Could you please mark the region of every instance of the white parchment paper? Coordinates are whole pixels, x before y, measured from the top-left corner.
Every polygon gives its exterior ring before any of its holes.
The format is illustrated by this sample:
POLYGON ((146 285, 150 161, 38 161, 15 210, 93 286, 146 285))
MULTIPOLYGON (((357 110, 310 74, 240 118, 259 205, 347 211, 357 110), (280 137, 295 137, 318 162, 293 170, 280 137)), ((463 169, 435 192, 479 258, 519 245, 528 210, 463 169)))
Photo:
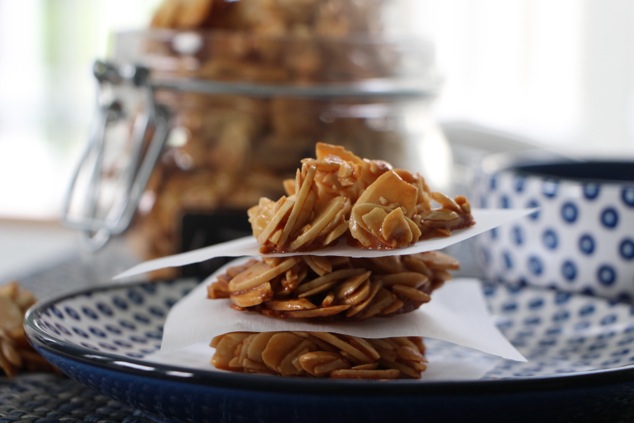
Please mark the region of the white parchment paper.
MULTIPOLYGON (((367 257, 373 257, 389 255, 402 255, 413 254, 428 251, 440 250, 489 230, 525 216, 535 211, 537 209, 473 209, 472 214, 476 222, 473 226, 454 232, 451 236, 420 241, 410 247, 392 250, 370 250, 351 247, 344 242, 330 247, 310 252, 311 255, 332 256, 367 257)), ((171 267, 177 267, 199 262, 218 257, 260 256, 259 246, 254 237, 247 237, 186 252, 143 262, 115 276, 114 279, 124 279, 160 269, 171 267)), ((307 254, 303 253, 270 254, 272 256, 285 256, 307 254)))
POLYGON ((165 323, 161 351, 145 357, 145 360, 182 367, 209 370, 217 370, 209 363, 214 350, 208 345, 214 336, 235 331, 326 331, 368 338, 376 338, 400 336, 421 336, 449 342, 469 350, 464 353, 470 359, 462 361, 451 358, 436 357, 429 367, 422 380, 479 379, 498 362, 491 357, 519 361, 527 361, 498 330, 488 312, 479 281, 471 278, 462 278, 449 281, 441 288, 434 292, 432 301, 413 312, 387 318, 375 318, 360 322, 310 323, 299 320, 266 318, 257 313, 236 311, 230 308, 227 300, 211 300, 206 297, 207 285, 215 278, 213 274, 172 307, 165 323), (479 360, 477 352, 487 356, 479 360))

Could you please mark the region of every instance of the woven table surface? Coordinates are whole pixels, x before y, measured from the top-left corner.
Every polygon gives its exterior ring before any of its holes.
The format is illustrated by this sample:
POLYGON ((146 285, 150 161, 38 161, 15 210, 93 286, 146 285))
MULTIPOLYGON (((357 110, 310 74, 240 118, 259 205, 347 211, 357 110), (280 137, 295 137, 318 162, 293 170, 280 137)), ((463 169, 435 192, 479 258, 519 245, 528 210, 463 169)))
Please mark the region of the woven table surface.
POLYGON ((41 423, 64 422, 87 422, 102 423, 111 422, 144 423, 153 421, 132 408, 126 405, 99 394, 61 375, 47 374, 24 374, 11 379, 5 378, 0 379, 0 422, 4 423, 13 422, 34 422, 41 423))
MULTIPOLYGON (((17 422, 34 422, 41 423, 64 422, 116 422, 137 423, 154 421, 128 405, 102 395, 60 374, 44 373, 22 373, 10 378, 0 376, 0 423, 17 422)), ((19 278, 20 285, 34 293, 38 299, 44 299, 92 286, 99 283, 109 283, 109 278, 99 276, 100 269, 125 269, 133 263, 128 251, 113 246, 100 253, 98 259, 77 253, 66 258, 51 267, 36 270, 32 273, 19 278)))

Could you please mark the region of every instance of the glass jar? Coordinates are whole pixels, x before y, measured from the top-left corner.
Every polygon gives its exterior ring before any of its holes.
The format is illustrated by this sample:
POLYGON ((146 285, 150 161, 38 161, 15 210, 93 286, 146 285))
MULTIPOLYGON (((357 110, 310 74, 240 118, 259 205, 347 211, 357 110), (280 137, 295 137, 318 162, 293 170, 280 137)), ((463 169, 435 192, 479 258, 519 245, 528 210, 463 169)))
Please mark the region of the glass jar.
POLYGON ((385 160, 398 167, 420 172, 437 191, 449 186, 450 153, 445 140, 434 121, 431 107, 439 86, 430 45, 421 39, 387 39, 383 36, 327 37, 306 34, 266 37, 238 31, 188 31, 152 30, 116 34, 112 61, 95 65, 95 73, 100 84, 100 119, 76 174, 65 214, 67 222, 87 232, 95 249, 114 235, 125 234, 140 259, 150 259, 232 238, 249 232, 246 210, 264 196, 275 199, 283 194, 282 180, 293 178, 302 158, 313 156, 316 141, 341 145, 362 157, 385 160))

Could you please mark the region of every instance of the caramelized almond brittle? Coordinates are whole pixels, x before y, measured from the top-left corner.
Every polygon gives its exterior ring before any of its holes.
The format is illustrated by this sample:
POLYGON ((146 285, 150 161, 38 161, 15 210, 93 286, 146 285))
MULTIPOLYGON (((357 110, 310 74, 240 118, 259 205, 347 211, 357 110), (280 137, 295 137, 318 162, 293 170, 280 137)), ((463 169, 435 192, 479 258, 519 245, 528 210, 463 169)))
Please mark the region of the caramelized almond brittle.
POLYGON ((16 375, 20 370, 35 371, 52 371, 52 366, 31 347, 25 335, 23 327, 24 316, 28 308, 34 304, 36 300, 31 292, 20 287, 16 280, 0 286, 0 369, 9 377, 16 375))
POLYGON ((474 225, 470 204, 463 195, 453 199, 439 192, 432 192, 421 175, 415 175, 405 170, 394 169, 384 161, 361 159, 342 147, 318 142, 315 159, 304 159, 293 181, 285 181, 284 186, 287 194, 276 201, 265 198, 247 211, 252 230, 260 245, 262 253, 275 252, 310 251, 332 244, 342 236, 347 236, 350 243, 366 249, 394 249, 409 246, 422 239, 452 235, 452 231, 474 225), (432 207, 432 202, 438 203, 439 207, 432 207))
POLYGON ((230 298, 233 308, 258 312, 267 317, 324 320, 363 320, 373 317, 385 317, 411 311, 430 301, 432 292, 451 277, 449 271, 458 269, 459 265, 455 259, 443 253, 435 251, 403 256, 389 256, 377 258, 356 258, 312 256, 308 255, 283 258, 264 258, 260 260, 252 259, 242 265, 230 267, 208 286, 208 298, 230 298))
POLYGON ((290 332, 232 332, 215 337, 210 344, 216 349, 211 361, 216 368, 238 372, 310 377, 349 379, 379 379, 420 378, 422 373, 426 369, 425 348, 421 337, 399 337, 376 339, 368 339, 325 332, 290 332))

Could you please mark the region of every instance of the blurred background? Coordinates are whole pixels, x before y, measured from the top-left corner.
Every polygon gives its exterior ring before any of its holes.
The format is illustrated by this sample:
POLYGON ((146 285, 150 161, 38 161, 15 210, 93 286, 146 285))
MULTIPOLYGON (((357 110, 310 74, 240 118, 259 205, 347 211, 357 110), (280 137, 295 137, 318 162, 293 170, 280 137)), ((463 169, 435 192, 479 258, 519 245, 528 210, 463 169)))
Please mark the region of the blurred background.
MULTIPOLYGON (((434 115, 442 125, 491 129, 531 140, 553 148, 593 149, 606 154, 634 149, 634 28, 634 2, 622 0, 410 0, 407 27, 433 41, 443 82, 441 94, 434 106, 434 115)), ((95 109, 95 85, 91 70, 93 60, 109 56, 112 31, 146 28, 159 0, 19 0, 0 0, 0 218, 55 220, 73 167, 88 136, 95 109)))

